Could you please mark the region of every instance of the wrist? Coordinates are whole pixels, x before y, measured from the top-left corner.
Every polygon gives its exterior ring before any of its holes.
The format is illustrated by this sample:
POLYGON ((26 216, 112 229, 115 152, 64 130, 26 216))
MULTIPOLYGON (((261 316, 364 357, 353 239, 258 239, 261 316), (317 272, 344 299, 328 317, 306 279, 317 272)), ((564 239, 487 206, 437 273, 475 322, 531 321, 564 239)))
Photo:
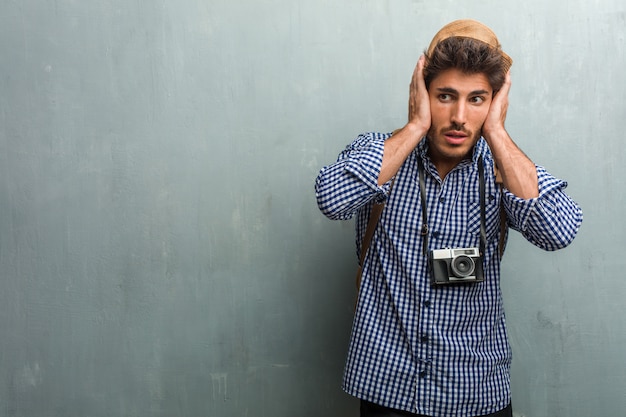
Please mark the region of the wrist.
POLYGON ((490 145, 493 144, 501 143, 510 137, 504 127, 489 128, 483 127, 482 134, 485 139, 490 145))
POLYGON ((419 140, 425 136, 430 128, 430 124, 421 123, 418 121, 411 121, 406 124, 405 129, 414 137, 419 140))

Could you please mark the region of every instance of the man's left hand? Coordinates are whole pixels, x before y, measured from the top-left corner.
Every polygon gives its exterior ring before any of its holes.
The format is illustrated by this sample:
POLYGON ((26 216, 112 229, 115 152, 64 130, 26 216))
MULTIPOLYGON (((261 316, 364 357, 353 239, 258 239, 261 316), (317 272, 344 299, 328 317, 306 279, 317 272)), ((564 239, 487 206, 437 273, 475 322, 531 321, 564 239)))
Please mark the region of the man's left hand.
POLYGON ((511 86, 511 82, 510 69, 505 76, 505 80, 500 90, 495 95, 491 103, 488 114, 483 126, 483 134, 488 143, 492 136, 505 130, 505 123, 509 101, 508 97, 511 86))

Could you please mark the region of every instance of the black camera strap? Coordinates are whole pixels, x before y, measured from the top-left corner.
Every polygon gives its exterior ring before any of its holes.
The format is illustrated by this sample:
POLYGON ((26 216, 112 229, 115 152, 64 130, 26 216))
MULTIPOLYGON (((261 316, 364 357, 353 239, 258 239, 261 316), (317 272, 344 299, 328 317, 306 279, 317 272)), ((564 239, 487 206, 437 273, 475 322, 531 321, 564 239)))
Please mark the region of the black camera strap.
POLYGON ((424 256, 427 256, 428 248, 428 236, 429 230, 428 230, 427 207, 425 191, 425 171, 421 156, 417 155, 418 166, 420 193, 422 213, 422 223, 421 234, 423 237, 423 252, 424 256))
MULTIPOLYGON (((480 253, 483 257, 485 253, 487 239, 486 236, 486 218, 485 195, 485 186, 484 163, 482 156, 478 156, 479 187, 480 201, 480 235, 481 239, 480 244, 480 253)), ((420 155, 417 154, 421 204, 422 212, 422 225, 421 234, 423 237, 423 254, 426 256, 428 252, 428 238, 429 230, 428 226, 427 209, 425 190, 425 171, 422 159, 420 155)))
POLYGON ((481 217, 480 231, 481 239, 479 248, 481 256, 485 256, 486 244, 487 240, 486 233, 486 226, 485 187, 484 162, 482 156, 479 156, 478 161, 479 183, 480 205, 480 219, 481 217))

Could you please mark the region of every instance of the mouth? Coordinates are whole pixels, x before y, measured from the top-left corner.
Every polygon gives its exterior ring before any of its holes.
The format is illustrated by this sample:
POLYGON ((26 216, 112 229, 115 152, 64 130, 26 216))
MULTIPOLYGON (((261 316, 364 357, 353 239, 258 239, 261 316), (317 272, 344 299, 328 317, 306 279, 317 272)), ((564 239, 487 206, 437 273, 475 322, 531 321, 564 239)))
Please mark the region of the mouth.
POLYGON ((448 143, 455 145, 458 145, 464 142, 469 136, 468 134, 462 131, 454 130, 449 130, 444 133, 444 135, 448 143))

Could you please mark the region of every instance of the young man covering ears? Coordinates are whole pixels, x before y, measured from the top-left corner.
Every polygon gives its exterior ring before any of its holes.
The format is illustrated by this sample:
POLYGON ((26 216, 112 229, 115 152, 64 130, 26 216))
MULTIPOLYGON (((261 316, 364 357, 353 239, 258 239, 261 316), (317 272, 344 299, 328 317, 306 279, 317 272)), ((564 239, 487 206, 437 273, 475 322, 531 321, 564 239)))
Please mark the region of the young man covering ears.
POLYGON ((315 183, 319 209, 330 219, 348 219, 356 216, 356 243, 359 256, 373 205, 384 202, 384 210, 375 224, 374 234, 363 262, 359 294, 343 382, 344 391, 361 399, 361 416, 426 416, 449 417, 511 416, 510 370, 511 352, 507 337, 500 283, 500 252, 507 237, 507 226, 521 233, 528 241, 545 250, 558 250, 572 242, 582 221, 582 209, 563 192, 567 184, 534 163, 518 148, 505 129, 512 59, 503 52, 495 35, 487 26, 472 20, 457 20, 441 28, 415 68, 410 87, 408 124, 393 133, 366 133, 358 136, 339 156, 336 162, 322 169, 315 183))

